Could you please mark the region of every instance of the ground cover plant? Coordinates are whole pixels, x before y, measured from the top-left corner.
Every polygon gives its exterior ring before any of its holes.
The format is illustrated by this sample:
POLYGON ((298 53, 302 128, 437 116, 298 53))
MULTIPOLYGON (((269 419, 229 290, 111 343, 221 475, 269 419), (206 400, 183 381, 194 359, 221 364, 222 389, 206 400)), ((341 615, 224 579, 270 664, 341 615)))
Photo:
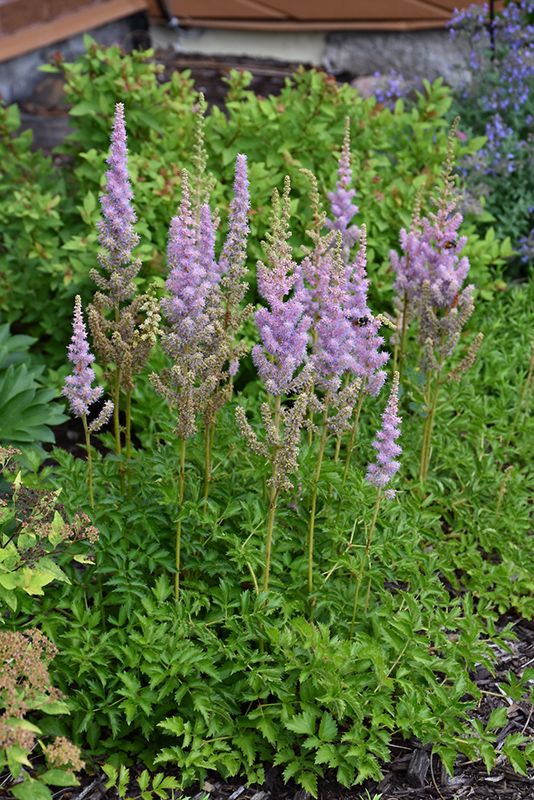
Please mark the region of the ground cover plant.
MULTIPOLYGON (((492 669, 493 644, 505 647, 513 631, 496 632, 499 614, 512 607, 527 618, 533 617, 531 502, 532 422, 528 414, 531 389, 532 283, 475 303, 468 243, 456 205, 452 173, 458 139, 454 125, 440 150, 441 174, 433 179, 426 209, 421 186, 389 263, 394 304, 377 309, 371 283, 383 274, 368 261, 369 232, 353 185, 352 135, 359 128, 349 116, 340 132, 338 166, 325 206, 317 177, 305 164, 297 178, 308 188, 307 240, 291 236, 304 223, 292 199, 292 175, 272 190, 269 219, 256 279, 259 307, 249 302, 247 251, 255 237, 251 204, 253 180, 246 153, 235 154, 233 194, 219 241, 212 197, 219 196, 211 175, 201 101, 193 113, 190 169, 181 171, 179 208, 167 221, 165 280, 143 281, 134 198, 142 170, 133 191, 126 145, 127 106, 117 103, 93 249, 91 304, 77 295, 67 313, 72 333, 64 392, 72 413, 82 419, 86 433, 86 461, 55 450, 56 465, 23 476, 33 498, 60 496, 62 507, 50 524, 76 527, 76 514, 87 513, 98 532, 93 563, 73 562, 71 548, 22 557, 41 535, 34 521, 21 541, 16 502, 9 499, 2 543, 9 574, 22 561, 26 585, 40 584, 42 594, 20 594, 15 607, 3 592, 3 630, 14 634, 36 626, 60 652, 49 665, 51 684, 65 696, 70 715, 38 718, 39 737, 60 737, 82 748, 84 757, 108 762, 110 782, 121 781, 118 766, 142 760, 151 770, 174 766, 179 777, 164 784, 179 791, 215 770, 225 777, 241 773, 261 785, 267 764, 281 765, 285 776, 317 795, 317 778, 328 771, 346 786, 380 778, 393 736, 414 736, 429 744, 451 773, 458 753, 494 766, 496 731, 507 722, 504 705, 482 726, 474 714, 480 693, 472 678, 477 663, 492 669), (112 428, 101 436, 113 452, 104 458, 93 449, 91 437, 107 416, 112 428), (132 447, 131 430, 138 430, 142 448, 132 447), (252 344, 252 366, 240 366, 252 344)), ((519 773, 534 761, 534 746, 522 735, 508 736, 501 750, 519 773)), ((502 686, 505 694, 532 701, 532 668, 502 686)), ((14 789, 20 793, 39 778, 28 774, 14 789)), ((25 753, 19 753, 10 775, 18 778, 25 753)), ((0 575, 6 591, 25 584, 0 575)), ((6 474, 15 498, 21 478, 6 474)))

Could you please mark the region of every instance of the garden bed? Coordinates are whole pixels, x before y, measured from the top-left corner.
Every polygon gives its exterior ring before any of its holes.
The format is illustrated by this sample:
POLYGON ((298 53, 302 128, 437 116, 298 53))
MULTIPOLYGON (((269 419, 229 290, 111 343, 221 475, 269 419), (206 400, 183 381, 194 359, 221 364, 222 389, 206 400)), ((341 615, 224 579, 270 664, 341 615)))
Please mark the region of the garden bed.
MULTIPOLYGON (((270 393, 278 397, 276 424, 295 425, 303 448, 297 492, 285 497, 273 485, 287 489, 295 439, 277 462, 280 445, 257 440, 259 401, 267 396, 249 358, 233 384, 242 405, 237 430, 234 405, 219 412, 211 477, 209 425, 195 434, 172 434, 177 415, 169 407, 185 397, 164 383, 170 376, 161 352, 147 366, 160 371, 160 384, 136 374, 137 391, 120 393, 120 372, 109 382, 117 410, 133 399, 132 461, 124 461, 119 425, 129 431, 129 416, 118 415, 91 467, 67 455, 84 456, 79 444, 90 441, 80 418, 56 428, 59 450, 31 480, 60 486, 70 511, 90 506, 101 535, 96 564, 71 570, 73 598, 57 589, 32 608, 47 635, 57 638, 60 653, 54 677, 73 701, 72 736, 84 737, 96 758, 88 757, 80 788, 65 787, 53 794, 61 800, 95 800, 115 796, 98 769, 120 752, 133 752, 131 776, 140 776, 148 741, 166 774, 191 785, 185 795, 206 800, 307 800, 311 795, 290 780, 283 784, 284 767, 268 767, 273 755, 302 786, 315 786, 322 800, 360 800, 376 793, 383 798, 531 800, 534 790, 532 704, 526 698, 528 674, 519 690, 514 685, 534 662, 534 624, 506 608, 523 610, 532 619, 530 430, 527 409, 533 368, 524 380, 528 330, 532 326, 527 287, 500 293, 492 271, 508 249, 469 230, 469 258, 484 302, 493 302, 491 322, 486 312, 473 315, 473 330, 460 340, 459 308, 463 325, 474 310, 470 290, 443 280, 431 316, 427 280, 420 286, 417 314, 426 315, 435 339, 424 340, 430 380, 421 381, 415 330, 407 331, 400 302, 395 307, 397 331, 404 331, 394 363, 402 369, 407 349, 402 398, 395 368, 385 412, 385 390, 376 402, 371 382, 387 360, 378 330, 392 322, 367 308, 367 282, 328 313, 335 314, 347 349, 364 340, 374 360, 362 384, 370 389, 360 420, 360 403, 353 428, 364 445, 352 452, 353 438, 336 451, 325 424, 333 407, 355 412, 356 392, 328 408, 328 390, 315 342, 329 342, 331 318, 324 309, 339 294, 350 244, 343 250, 341 233, 354 245, 355 230, 346 228, 356 212, 348 189, 350 133, 357 139, 359 222, 369 221, 369 263, 374 266, 371 305, 385 311, 391 308, 392 274, 407 266, 397 257, 389 268, 375 250, 388 251, 387 237, 395 244, 400 223, 408 225, 415 194, 415 173, 428 201, 438 180, 442 218, 429 224, 424 243, 438 269, 465 270, 459 251, 467 244, 457 231, 459 218, 444 231, 456 126, 447 138, 435 109, 447 107, 446 90, 431 86, 413 115, 365 106, 317 72, 300 77, 284 105, 251 96, 235 71, 231 79, 232 100, 223 103, 219 73, 240 65, 253 69, 255 92, 270 93, 285 81, 284 67, 246 61, 200 64, 191 59, 217 114, 208 121, 214 144, 210 169, 226 170, 217 199, 230 243, 220 260, 230 257, 234 284, 221 283, 225 305, 207 305, 213 320, 226 320, 217 382, 223 387, 232 373, 234 335, 243 323, 238 307, 246 293, 244 232, 250 222, 250 264, 263 256, 259 243, 269 195, 283 168, 300 191, 297 239, 320 217, 299 161, 308 155, 301 147, 303 130, 311 143, 322 190, 332 185, 335 165, 325 163, 335 145, 340 153, 333 209, 344 219, 335 249, 329 236, 316 230, 317 263, 330 264, 326 291, 318 300, 324 322, 309 349, 321 390, 313 402, 309 382, 291 384, 270 393), (460 341, 454 379, 473 368, 461 385, 454 380, 442 387, 433 352, 451 335, 447 359, 460 341), (281 118, 289 132, 263 162, 257 136, 259 114, 271 123, 273 141, 281 118), (382 490, 399 468, 400 401, 404 454, 400 473, 401 502, 383 503, 372 547, 382 490), (256 195, 248 217, 245 187, 246 159, 237 155, 235 197, 227 201, 235 154, 257 149, 249 160, 256 195), (323 410, 323 430, 320 449, 304 434, 303 400, 318 423, 323 410), (387 125, 409 156, 388 159, 387 125), (195 785, 208 739, 212 759, 201 785, 195 785), (347 309, 357 290, 366 296, 350 323, 347 309), (226 784, 210 770, 214 763, 238 776, 226 784), (472 366, 482 338, 496 343, 472 366), (315 559, 302 543, 313 542, 316 501, 318 496, 315 559), (455 769, 449 777, 431 746, 455 769), (273 562, 269 550, 279 500, 273 562), (331 459, 326 475, 321 473, 321 456, 331 459), (501 631, 510 649, 495 643, 501 631), (198 487, 205 485, 204 503, 198 502, 198 487), (383 457, 377 466, 370 445, 383 457), (363 784, 347 789, 358 774, 363 784), (362 114, 351 126, 343 118, 362 114), (481 693, 476 709, 467 704, 481 693), (194 725, 197 750, 190 743, 194 725)), ((60 159, 73 159, 81 195, 65 212, 71 215, 74 237, 66 242, 86 293, 88 268, 94 266, 102 154, 110 135, 104 111, 94 115, 107 93, 94 88, 107 80, 114 91, 124 79, 120 55, 106 57, 91 47, 92 68, 98 78, 80 85, 89 99, 76 107, 85 142, 60 159), (109 62, 120 77, 107 76, 109 62)), ((157 123, 179 154, 170 164, 154 136, 142 159, 134 149, 144 145, 143 124, 150 135, 150 115, 132 115, 135 188, 145 215, 145 268, 160 280, 158 291, 164 293, 162 259, 169 215, 180 197, 181 225, 188 226, 187 176, 179 171, 186 159, 163 113, 157 123)), ((199 109, 184 86, 174 86, 178 121, 196 129, 196 185, 202 186, 204 167, 199 109)), ((265 249, 271 273, 265 272, 250 291, 283 313, 267 277, 281 265, 276 261, 287 239, 275 216, 270 242, 265 249)), ((75 305, 75 327, 69 358, 76 365, 65 388, 70 401, 88 355, 79 294, 75 305)), ((147 316, 144 337, 130 341, 132 352, 146 340, 157 307, 169 315, 161 341, 173 357, 173 325, 179 325, 169 305, 135 305, 130 320, 147 316)), ((264 381, 277 356, 263 324, 240 334, 270 355, 262 362, 264 381)), ((34 327, 50 325, 45 340, 55 365, 68 338, 57 332, 57 313, 51 312, 52 323, 37 317, 34 327)), ((64 313, 69 285, 60 261, 58 294, 51 298, 64 313)), ((142 80, 131 81, 142 105, 159 110, 142 80)), ((57 263, 46 252, 51 240, 36 250, 43 274, 57 263)), ((61 100, 42 105, 42 119, 62 118, 61 100)), ((100 336, 104 363, 116 363, 106 348, 118 340, 100 336)), ((214 342, 198 329, 205 364, 214 342)), ((183 66, 184 56, 168 58, 165 77, 183 66)), ((92 308, 92 325, 105 325, 105 311, 92 308)), ((125 123, 120 98, 115 109, 115 130, 125 123)), ((42 196, 52 228, 54 201, 42 196)), ((365 264, 365 228, 357 256, 365 264)), ((42 279, 46 308, 50 316, 47 282, 42 279)), ((33 252, 25 267, 36 276, 33 252)), ((116 301, 116 319, 129 307, 116 301)), ((267 403, 260 409, 263 420, 270 419, 267 403)), ((174 291, 181 292, 176 264, 174 291)), ((25 112, 36 114, 35 97, 25 112)), ((289 185, 282 208, 290 208, 289 185)))
MULTIPOLYGON (((515 773, 502 755, 489 776, 482 762, 472 763, 461 757, 455 766, 453 777, 448 776, 438 759, 433 757, 433 771, 430 767, 430 748, 421 746, 421 742, 399 739, 391 746, 392 760, 382 765, 383 779, 379 783, 368 781, 361 786, 348 789, 332 779, 325 778, 319 781, 318 800, 367 800, 377 795, 383 800, 466 800, 531 800, 534 795, 534 769, 529 766, 528 777, 515 773)), ((473 717, 486 724, 492 711, 504 695, 498 684, 509 679, 509 672, 519 677, 525 668, 534 664, 534 622, 522 619, 508 612, 502 619, 503 625, 512 622, 516 639, 510 642, 510 652, 495 648, 495 677, 481 666, 473 680, 485 695, 473 717)), ((245 778, 237 777, 227 784, 213 773, 202 786, 190 787, 183 795, 194 800, 311 800, 311 795, 291 784, 285 786, 280 768, 275 767, 267 770, 265 784, 248 786, 245 778)), ((94 773, 80 773, 80 787, 66 789, 54 795, 60 800, 115 800, 115 791, 105 789, 106 777, 102 772, 97 779, 94 773)), ((507 697, 508 723, 499 733, 497 742, 503 742, 508 734, 519 732, 534 739, 534 717, 532 704, 523 702, 517 703, 507 697)), ((132 779, 127 797, 136 797, 139 790, 135 778, 146 767, 140 764, 130 767, 132 779)), ((180 774, 169 770, 167 774, 174 774, 179 780, 180 774)))

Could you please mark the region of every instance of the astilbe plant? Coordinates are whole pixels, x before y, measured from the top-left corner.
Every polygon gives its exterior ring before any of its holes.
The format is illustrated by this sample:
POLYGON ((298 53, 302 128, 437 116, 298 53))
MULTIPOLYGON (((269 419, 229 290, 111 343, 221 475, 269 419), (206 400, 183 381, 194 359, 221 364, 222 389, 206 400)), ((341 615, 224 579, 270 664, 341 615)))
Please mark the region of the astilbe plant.
POLYGON ((458 230, 462 220, 461 213, 454 213, 457 201, 453 193, 453 140, 458 119, 449 134, 447 156, 442 173, 443 186, 438 198, 433 201, 438 210, 421 219, 417 204, 410 231, 401 230, 400 239, 404 254, 401 258, 394 250, 390 252, 391 265, 397 276, 394 284, 397 325, 402 335, 395 342, 399 345, 398 362, 402 370, 405 353, 407 332, 410 322, 417 318, 417 339, 421 352, 421 365, 426 376, 424 400, 427 411, 424 426, 420 466, 420 478, 426 480, 430 457, 432 433, 439 389, 445 380, 459 380, 474 362, 482 341, 482 334, 477 334, 464 359, 443 377, 445 362, 451 357, 459 341, 462 330, 474 309, 473 296, 474 286, 462 287, 469 271, 469 259, 459 256, 467 240, 465 236, 458 237, 458 230))
POLYGON ((136 215, 131 202, 133 196, 127 166, 126 130, 123 104, 117 102, 106 175, 106 192, 100 199, 103 219, 97 224, 99 241, 103 249, 98 255, 99 264, 107 277, 94 268, 90 274, 99 289, 95 294, 93 302, 87 309, 93 342, 106 377, 110 384, 114 405, 114 424, 116 453, 120 454, 122 450, 119 411, 121 390, 126 396, 126 439, 127 457, 131 456, 131 395, 135 386, 134 375, 143 369, 155 343, 160 319, 153 290, 137 296, 135 280, 141 266, 141 259, 133 257, 133 251, 140 239, 134 230, 136 215))
MULTIPOLYGON (((249 203, 246 156, 237 155, 233 200, 230 205, 228 233, 218 264, 214 254, 214 227, 209 205, 203 202, 197 215, 191 202, 188 173, 184 171, 182 179, 183 192, 179 215, 173 218, 169 234, 168 257, 169 276, 166 285, 170 296, 161 299, 162 314, 169 325, 162 331, 162 346, 173 365, 149 377, 157 393, 164 396, 177 412, 176 434, 180 441, 180 472, 178 497, 180 509, 183 501, 186 447, 187 439, 197 432, 197 415, 203 415, 205 444, 205 486, 204 499, 207 504, 213 434, 218 411, 231 396, 233 377, 237 371, 243 348, 236 340, 236 335, 252 309, 239 307, 248 287, 244 280, 247 270, 245 263, 248 228, 247 218, 249 203)), ((176 537, 175 596, 179 597, 181 534, 181 518, 178 519, 176 537)))
MULTIPOLYGON (((315 176, 304 170, 309 179, 314 225, 309 233, 314 243, 300 265, 294 264, 289 243, 289 179, 286 178, 281 207, 278 194, 274 192, 270 231, 264 244, 269 264, 258 263, 258 287, 271 309, 261 308, 254 317, 263 343, 253 348, 253 359, 272 403, 262 405, 262 417, 266 434, 266 442, 259 441, 241 408, 236 412, 239 428, 253 449, 271 462, 270 495, 267 527, 264 589, 268 586, 271 548, 277 501, 281 488, 293 488, 280 471, 279 457, 288 441, 292 450, 291 463, 296 470, 296 427, 288 427, 289 435, 281 436, 281 423, 288 413, 282 402, 283 394, 297 393, 292 411, 298 416, 298 426, 308 428, 310 445, 315 432, 319 441, 313 480, 308 535, 308 593, 313 607, 314 536, 320 474, 328 440, 334 436, 339 440, 350 427, 356 404, 366 391, 377 395, 386 377, 382 368, 389 355, 377 351, 383 340, 377 334, 382 319, 372 317, 367 305, 367 281, 365 269, 365 226, 359 231, 349 225, 357 209, 352 203, 354 192, 350 188, 350 152, 347 126, 339 167, 339 179, 336 192, 331 196, 334 217, 325 236, 322 232, 326 219, 320 201, 315 176), (350 263, 350 248, 358 236, 362 238, 356 260, 350 263), (308 420, 299 417, 307 408, 308 420), (319 425, 315 424, 314 415, 321 417, 319 425), (305 361, 305 368, 295 375, 305 361)), ((352 425, 352 434, 347 456, 345 481, 354 441, 357 419, 352 425)))
POLYGON ((252 349, 252 358, 266 389, 271 402, 262 404, 261 411, 265 432, 265 442, 260 441, 248 422, 244 410, 239 406, 236 411, 236 418, 239 429, 253 451, 261 455, 271 463, 271 476, 267 482, 270 488, 263 581, 263 591, 268 591, 272 544, 277 504, 280 492, 294 488, 288 475, 297 470, 301 430, 308 407, 311 383, 311 368, 300 371, 306 355, 310 318, 305 312, 302 300, 303 290, 298 288, 289 296, 294 288, 298 269, 292 258, 292 249, 288 243, 291 234, 289 228, 290 206, 290 182, 286 175, 281 203, 278 192, 274 190, 272 201, 271 232, 267 232, 264 244, 267 256, 267 265, 258 261, 258 290, 271 309, 264 307, 255 312, 255 320, 262 343, 252 349), (283 395, 296 394, 292 409, 282 405, 283 395))
POLYGON ((401 420, 398 407, 399 383, 399 372, 394 372, 393 382, 387 406, 382 416, 383 422, 382 428, 378 432, 372 445, 377 452, 376 463, 372 463, 368 466, 366 477, 368 483, 377 487, 378 491, 372 521, 366 539, 365 549, 360 564, 357 577, 350 634, 352 638, 355 623, 358 604, 359 591, 364 568, 368 556, 382 497, 392 499, 395 495, 395 490, 385 488, 400 468, 400 462, 395 459, 402 452, 402 448, 395 441, 400 435, 400 428, 401 420))
POLYGON ((68 399, 71 412, 82 420, 84 428, 87 450, 89 491, 91 507, 94 512, 94 505, 90 435, 97 431, 107 423, 113 414, 114 406, 113 402, 107 401, 98 416, 88 426, 87 417, 89 407, 101 397, 104 391, 102 387, 91 387, 95 377, 94 371, 90 366, 94 361, 94 355, 89 352, 86 327, 83 318, 81 303, 81 298, 78 294, 75 299, 75 305, 73 323, 73 335, 68 350, 68 357, 74 367, 74 373, 66 377, 62 394, 68 399))
POLYGON ((310 406, 309 437, 314 430, 321 436, 313 485, 308 540, 308 588, 311 596, 313 589, 313 563, 314 531, 319 479, 327 441, 332 435, 337 438, 336 461, 343 434, 353 425, 347 450, 344 483, 351 457, 361 405, 365 393, 378 394, 387 376, 381 368, 387 361, 388 354, 378 352, 383 339, 378 336, 378 329, 387 320, 372 315, 367 305, 366 250, 366 229, 364 224, 359 231, 347 227, 357 209, 352 203, 352 190, 348 190, 350 179, 350 151, 347 125, 339 166, 338 191, 331 196, 334 221, 330 222, 328 234, 322 235, 321 230, 327 221, 320 202, 315 177, 305 170, 311 184, 311 201, 315 224, 309 233, 315 245, 302 262, 298 286, 304 297, 305 306, 312 317, 310 328, 312 344, 310 357, 315 383, 324 393, 322 398, 312 394, 310 406), (350 262, 350 245, 359 235, 360 246, 355 262, 350 262), (315 427, 313 414, 320 414, 320 428, 315 427), (337 413, 329 414, 333 408, 337 413))

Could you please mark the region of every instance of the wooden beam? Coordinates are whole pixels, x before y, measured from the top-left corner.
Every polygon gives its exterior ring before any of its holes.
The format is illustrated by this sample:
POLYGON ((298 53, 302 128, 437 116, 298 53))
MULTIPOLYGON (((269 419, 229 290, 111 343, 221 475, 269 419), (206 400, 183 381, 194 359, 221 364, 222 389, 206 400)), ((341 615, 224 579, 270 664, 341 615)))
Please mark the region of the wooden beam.
POLYGON ((60 16, 48 22, 29 26, 18 31, 14 34, 0 37, 0 62, 37 49, 44 47, 105 24, 131 15, 140 11, 147 10, 149 0, 107 0, 104 2, 94 3, 78 11, 60 16))
MULTIPOLYGON (((449 16, 442 19, 402 21, 396 20, 356 21, 352 20, 298 21, 245 20, 233 19, 208 19, 179 16, 180 27, 191 27, 266 31, 270 32, 283 31, 338 31, 351 30, 374 31, 404 31, 428 29, 439 29, 445 26, 450 20, 449 16)), ((156 18, 155 23, 159 23, 162 21, 156 18)))

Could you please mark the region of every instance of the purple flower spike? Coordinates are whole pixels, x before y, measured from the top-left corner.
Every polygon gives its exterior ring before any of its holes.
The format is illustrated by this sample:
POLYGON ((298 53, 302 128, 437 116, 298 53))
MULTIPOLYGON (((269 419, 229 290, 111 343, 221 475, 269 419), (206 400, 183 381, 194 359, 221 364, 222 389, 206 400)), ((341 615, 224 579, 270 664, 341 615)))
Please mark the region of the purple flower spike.
POLYGON ((319 318, 316 326, 317 338, 311 360, 317 377, 318 385, 336 391, 341 382, 341 376, 348 371, 355 375, 359 375, 359 366, 354 357, 354 329, 351 323, 351 302, 345 277, 345 265, 342 258, 342 238, 339 231, 336 236, 336 246, 331 255, 331 269, 328 287, 323 296, 319 312, 319 318))
MULTIPOLYGON (((383 422, 382 429, 378 431, 375 440, 372 445, 377 451, 377 463, 369 465, 366 476, 367 482, 381 489, 385 487, 394 475, 400 468, 400 463, 394 459, 401 453, 402 449, 395 441, 400 435, 400 424, 402 420, 398 414, 399 373, 395 371, 390 396, 385 410, 382 416, 383 422)), ((394 497, 394 489, 386 491, 388 497, 394 497)))
POLYGON ((339 161, 338 173, 339 179, 336 184, 336 191, 327 193, 331 203, 334 221, 327 219, 325 223, 328 229, 335 232, 339 231, 342 236, 344 261, 348 261, 350 250, 358 239, 359 233, 358 227, 349 224, 359 209, 352 201, 356 193, 354 188, 350 188, 352 173, 350 162, 350 137, 349 126, 347 125, 342 149, 339 161))
POLYGON ((215 232, 212 220, 210 208, 207 204, 202 204, 200 212, 199 239, 198 245, 199 265, 204 269, 207 281, 210 286, 216 285, 220 278, 219 268, 215 259, 215 232))
POLYGON ((201 224, 204 240, 202 249, 199 248, 199 228, 192 215, 187 174, 184 170, 182 181, 182 199, 179 216, 174 217, 171 222, 168 244, 168 265, 170 273, 166 285, 171 297, 161 299, 161 308, 166 318, 173 327, 172 349, 182 351, 189 346, 197 346, 202 337, 208 323, 204 308, 208 284, 205 267, 213 253, 213 234, 211 227, 207 229, 206 211, 201 212, 201 224))
POLYGON ((245 155, 238 154, 236 160, 234 188, 234 197, 229 206, 229 219, 228 234, 219 261, 219 271, 221 275, 232 265, 240 265, 245 261, 247 241, 249 231, 248 218, 248 212, 250 205, 249 183, 247 172, 247 159, 245 155))
POLYGON ((305 359, 308 339, 308 331, 311 320, 304 312, 303 300, 304 288, 294 288, 299 270, 292 258, 292 249, 287 242, 290 235, 289 226, 289 179, 286 179, 285 189, 282 201, 282 217, 278 220, 278 194, 273 199, 272 234, 268 234, 266 247, 268 266, 258 261, 257 276, 259 292, 272 309, 262 308, 255 313, 255 320, 263 345, 255 345, 252 350, 253 361, 268 393, 274 396, 288 393, 294 389, 294 375, 305 359), (293 297, 289 296, 294 289, 293 297))
POLYGON ((348 267, 346 271, 348 292, 348 305, 353 328, 353 353, 357 366, 355 374, 362 379, 366 379, 363 385, 363 391, 377 397, 386 379, 386 374, 382 368, 389 359, 389 354, 385 352, 379 352, 379 348, 384 344, 384 339, 378 335, 382 322, 373 316, 367 305, 367 295, 369 283, 366 271, 366 226, 362 224, 360 233, 359 250, 354 263, 348 267))
POLYGON ((100 199, 103 217, 97 224, 98 240, 107 253, 99 253, 99 262, 110 274, 109 281, 92 272, 92 277, 100 288, 109 292, 110 300, 115 303, 126 300, 134 294, 135 288, 133 280, 140 266, 140 261, 136 260, 131 264, 132 251, 139 241, 138 235, 134 232, 133 225, 137 219, 131 203, 133 196, 127 169, 127 158, 126 135, 123 103, 117 103, 109 156, 107 162, 110 168, 106 173, 106 193, 100 199))
POLYGON ((94 360, 94 355, 89 352, 89 346, 87 340, 87 333, 83 318, 81 304, 81 297, 77 294, 75 301, 73 324, 73 334, 68 350, 68 357, 74 366, 74 374, 66 377, 62 393, 69 401, 71 413, 79 417, 87 416, 89 406, 103 395, 103 387, 92 388, 91 385, 95 377, 93 369, 89 366, 94 360))
POLYGON ((459 255, 467 240, 465 236, 458 236, 458 229, 463 219, 460 213, 452 214, 456 200, 439 207, 437 214, 431 213, 421 220, 408 231, 400 229, 400 242, 404 254, 400 258, 394 251, 390 251, 391 265, 397 276, 393 286, 397 296, 395 303, 399 314, 399 328, 402 328, 402 310, 406 299, 409 314, 417 313, 422 302, 425 282, 429 281, 432 306, 437 310, 447 310, 453 306, 467 276, 470 267, 468 258, 459 255))

